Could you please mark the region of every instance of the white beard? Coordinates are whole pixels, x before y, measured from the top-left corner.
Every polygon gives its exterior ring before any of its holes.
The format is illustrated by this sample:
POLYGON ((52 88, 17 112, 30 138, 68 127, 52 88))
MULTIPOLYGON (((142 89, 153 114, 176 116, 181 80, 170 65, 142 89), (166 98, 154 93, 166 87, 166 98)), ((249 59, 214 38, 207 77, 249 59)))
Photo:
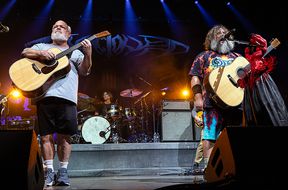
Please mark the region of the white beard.
POLYGON ((51 38, 52 40, 61 41, 67 41, 68 39, 64 34, 57 32, 55 32, 51 34, 51 38))
POLYGON ((230 52, 234 49, 235 45, 235 42, 233 41, 225 40, 221 45, 220 41, 212 40, 210 46, 211 49, 218 52, 218 53, 225 54, 229 53, 230 52))

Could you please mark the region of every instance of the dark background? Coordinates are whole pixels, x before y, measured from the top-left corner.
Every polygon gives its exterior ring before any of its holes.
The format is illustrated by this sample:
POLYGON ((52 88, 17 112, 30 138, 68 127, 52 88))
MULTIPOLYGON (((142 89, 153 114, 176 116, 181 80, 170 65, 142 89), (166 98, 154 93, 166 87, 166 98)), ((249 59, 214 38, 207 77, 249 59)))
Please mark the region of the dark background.
MULTIPOLYGON (((150 48, 148 53, 141 56, 136 56, 120 50, 108 55, 105 43, 102 48, 103 52, 98 51, 99 46, 93 48, 93 62, 92 73, 87 77, 81 77, 79 91, 93 97, 100 97, 104 90, 111 90, 118 101, 124 104, 132 104, 147 92, 152 91, 147 97, 148 106, 152 105, 152 97, 155 105, 161 104, 161 99, 180 99, 176 92, 181 88, 190 86, 190 80, 188 73, 192 62, 196 55, 203 50, 203 43, 207 32, 211 27, 205 21, 192 0, 165 0, 175 16, 175 19, 167 19, 159 0, 130 0, 137 19, 127 22, 140 28, 136 33, 131 30, 125 30, 124 7, 125 0, 93 0, 93 17, 83 20, 83 12, 86 6, 87 0, 56 0, 50 13, 44 16, 39 16, 48 0, 18 0, 8 14, 0 20, 5 25, 9 26, 10 30, 8 33, 0 33, 1 50, 0 55, 0 79, 1 85, 0 90, 1 94, 8 94, 12 88, 8 71, 11 64, 20 59, 20 54, 27 42, 50 35, 52 25, 59 19, 65 20, 71 26, 73 34, 79 34, 74 38, 74 42, 84 37, 106 30, 112 34, 112 38, 118 36, 129 36, 144 43, 142 35, 153 36, 159 39, 170 40, 181 43, 189 47, 189 52, 177 54, 167 51, 166 47, 158 46, 158 50, 150 48), (120 92, 130 88, 137 88, 144 92, 141 95, 133 98, 124 98, 120 96, 120 92), (166 97, 160 97, 160 88, 170 87, 166 97), (86 24, 84 29, 80 24, 86 24), (139 75, 144 81, 140 80, 139 75), (153 86, 148 85, 147 82, 153 86)), ((215 21, 225 25, 230 29, 235 27, 236 31, 234 35, 236 39, 247 41, 250 33, 258 33, 269 41, 273 38, 278 38, 281 42, 280 46, 270 53, 276 56, 278 61, 275 69, 271 75, 275 81, 286 102, 288 94, 287 85, 287 45, 288 35, 287 11, 283 1, 257 1, 237 0, 231 1, 250 26, 246 28, 226 6, 226 0, 199 0, 201 4, 215 21)), ((23 115, 23 109, 18 106, 11 99, 10 106, 10 115, 23 115)), ((0 14, 3 8, 10 0, 0 0, 0 14)), ((245 46, 240 45, 235 48, 239 53, 243 53, 245 46)), ((32 106, 31 110, 25 113, 27 115, 34 114, 32 106)), ((136 44, 129 44, 135 47, 136 44)))

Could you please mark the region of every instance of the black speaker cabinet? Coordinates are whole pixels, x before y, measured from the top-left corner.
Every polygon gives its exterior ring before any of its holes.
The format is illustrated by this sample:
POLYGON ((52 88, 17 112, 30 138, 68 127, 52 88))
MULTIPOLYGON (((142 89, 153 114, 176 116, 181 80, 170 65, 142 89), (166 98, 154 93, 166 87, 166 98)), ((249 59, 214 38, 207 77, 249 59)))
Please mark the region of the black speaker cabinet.
POLYGON ((32 130, 0 130, 0 150, 1 154, 0 159, 0 170, 2 173, 1 178, 1 184, 10 188, 7 189, 36 190, 43 190, 44 186, 44 174, 41 156, 37 140, 36 133, 32 130))
POLYGON ((287 179, 288 164, 287 149, 288 144, 287 141, 288 127, 227 127, 222 132, 217 140, 211 153, 207 167, 204 176, 208 183, 231 180, 236 181, 240 184, 245 185, 270 185, 275 185, 284 184, 287 179))
POLYGON ((190 111, 162 111, 162 131, 161 140, 164 141, 192 141, 193 139, 193 131, 191 113, 190 111))

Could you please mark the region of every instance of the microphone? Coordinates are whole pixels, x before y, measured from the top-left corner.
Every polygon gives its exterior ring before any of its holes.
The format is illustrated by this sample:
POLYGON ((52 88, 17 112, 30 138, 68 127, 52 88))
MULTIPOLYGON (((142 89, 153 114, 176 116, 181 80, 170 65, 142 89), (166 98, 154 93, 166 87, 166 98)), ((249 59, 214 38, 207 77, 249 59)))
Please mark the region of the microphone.
POLYGON ((0 31, 1 33, 5 33, 9 32, 9 27, 4 25, 0 22, 0 31))
POLYGON ((229 39, 232 34, 235 33, 236 29, 234 27, 233 29, 228 32, 228 33, 224 35, 223 39, 229 39))

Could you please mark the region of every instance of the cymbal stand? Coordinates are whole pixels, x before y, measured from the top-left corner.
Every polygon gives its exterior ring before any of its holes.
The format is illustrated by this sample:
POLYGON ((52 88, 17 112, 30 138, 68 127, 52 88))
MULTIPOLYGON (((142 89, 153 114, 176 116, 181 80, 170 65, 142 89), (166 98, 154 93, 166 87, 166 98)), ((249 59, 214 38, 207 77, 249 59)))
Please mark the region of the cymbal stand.
POLYGON ((152 87, 152 90, 148 93, 146 95, 144 98, 148 95, 149 95, 150 92, 152 93, 152 111, 153 127, 153 142, 159 142, 159 134, 158 130, 156 131, 155 113, 155 109, 154 94, 153 86, 152 84, 148 82, 144 79, 138 75, 136 75, 138 79, 139 79, 151 87, 152 87))
POLYGON ((145 126, 145 132, 149 124, 149 120, 148 122, 149 118, 148 120, 149 113, 150 115, 148 104, 147 106, 146 98, 143 99, 143 100, 145 108, 146 113, 145 111, 146 114, 145 117, 146 115, 145 126))
POLYGON ((155 108, 154 91, 152 91, 152 115, 153 119, 152 117, 153 121, 153 142, 160 142, 160 137, 158 129, 158 124, 157 126, 157 130, 156 128, 155 113, 155 108))
MULTIPOLYGON (((112 142, 117 144, 119 143, 123 143, 127 142, 127 140, 121 137, 119 129, 117 127, 121 122, 121 120, 119 119, 114 120, 116 121, 112 121, 110 125, 107 129, 105 134, 110 131, 111 131, 111 135, 110 137, 112 142)), ((103 133, 102 134, 103 136, 103 133)))
POLYGON ((141 115, 140 120, 141 118, 141 127, 143 131, 144 128, 144 110, 143 106, 144 108, 143 104, 143 100, 141 100, 140 103, 140 111, 141 115))
POLYGON ((140 134, 138 134, 138 137, 137 141, 140 142, 144 143, 148 142, 147 129, 149 124, 148 115, 148 106, 145 98, 142 98, 140 102, 140 108, 141 118, 140 116, 141 122, 141 127, 140 134))

